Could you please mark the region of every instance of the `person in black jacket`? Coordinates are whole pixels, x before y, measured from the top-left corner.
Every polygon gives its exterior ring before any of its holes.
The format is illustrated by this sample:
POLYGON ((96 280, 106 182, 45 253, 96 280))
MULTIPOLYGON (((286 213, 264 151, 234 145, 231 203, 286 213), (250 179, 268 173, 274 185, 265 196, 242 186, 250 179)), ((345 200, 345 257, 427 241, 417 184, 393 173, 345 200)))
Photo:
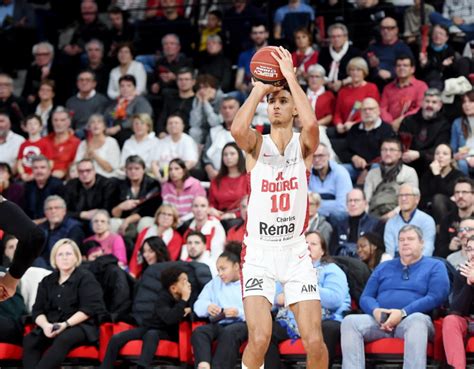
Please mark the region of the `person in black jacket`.
POLYGON ((117 231, 123 235, 128 248, 133 248, 135 239, 137 235, 137 223, 144 217, 150 217, 150 225, 153 221, 153 218, 156 210, 161 204, 162 200, 161 195, 161 186, 159 182, 146 174, 146 166, 144 161, 139 155, 131 155, 126 160, 125 166, 126 178, 118 183, 118 198, 117 205, 112 209, 111 213, 114 218, 111 221, 113 233, 117 231))
POLYGON ((100 283, 104 293, 103 297, 108 316, 100 318, 115 322, 129 314, 132 306, 133 287, 134 283, 133 278, 119 266, 117 257, 111 254, 103 255, 103 251, 99 242, 92 240, 83 243, 81 248, 83 253, 87 255, 88 262, 84 263, 84 267, 94 274, 96 280, 100 283))
POLYGON ((439 90, 435 89, 428 89, 425 93, 421 107, 418 113, 406 117, 402 122, 399 131, 399 135, 405 150, 402 157, 404 163, 413 167, 417 172, 419 178, 421 178, 434 158, 434 151, 437 146, 442 143, 449 143, 451 126, 447 119, 444 117, 441 111, 443 104, 439 90))
POLYGON ((459 273, 455 274, 453 286, 452 299, 450 306, 450 314, 444 318, 442 328, 443 343, 447 362, 450 368, 466 368, 465 339, 470 332, 469 326, 471 321, 470 317, 474 312, 474 236, 468 240, 466 251, 468 262, 459 268, 459 273))
MULTIPOLYGON (((14 296, 6 301, 0 302, 0 342, 3 342, 17 344, 21 344, 23 336, 23 330, 22 315, 26 315, 26 307, 22 296, 20 292, 18 288, 14 296)), ((7 271, 2 267, 0 269, 0 273, 3 274, 7 271)))
POLYGON ((115 180, 106 178, 96 173, 93 160, 88 158, 84 158, 77 163, 78 178, 70 180, 65 186, 64 199, 66 202, 69 216, 81 222, 83 226, 83 230, 86 235, 91 235, 92 231, 90 227, 90 222, 98 209, 104 209, 110 212, 113 207, 113 203, 116 199, 116 186, 115 180))
POLYGON ((122 332, 112 337, 109 343, 105 357, 100 368, 103 369, 112 369, 121 347, 131 340, 142 339, 143 345, 137 368, 140 369, 148 368, 152 361, 160 339, 164 339, 177 341, 178 337, 178 330, 179 322, 192 312, 189 306, 189 301, 191 294, 191 286, 186 273, 183 269, 177 266, 172 266, 162 272, 161 277, 161 283, 163 288, 158 294, 154 309, 154 314, 152 318, 144 322, 134 329, 122 332))
POLYGON ((45 277, 39 285, 36 299, 32 311, 32 317, 37 326, 33 331, 24 338, 23 343, 24 350, 23 361, 23 368, 48 369, 57 369, 72 348, 79 345, 92 344, 98 340, 99 332, 95 318, 103 314, 104 306, 101 287, 90 272, 78 267, 82 261, 80 251, 76 243, 70 239, 65 238, 58 241, 53 247, 49 261, 56 271, 45 277))

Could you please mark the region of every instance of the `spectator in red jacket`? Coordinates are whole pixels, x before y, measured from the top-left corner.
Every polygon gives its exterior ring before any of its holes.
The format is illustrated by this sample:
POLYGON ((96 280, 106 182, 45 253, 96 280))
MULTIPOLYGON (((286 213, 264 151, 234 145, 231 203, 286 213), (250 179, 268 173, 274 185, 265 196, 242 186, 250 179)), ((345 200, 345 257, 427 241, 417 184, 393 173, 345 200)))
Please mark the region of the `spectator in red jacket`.
POLYGON ((139 251, 145 239, 155 236, 159 236, 164 242, 168 250, 170 260, 174 261, 179 259, 181 248, 183 244, 183 240, 180 234, 176 230, 179 220, 179 215, 177 210, 173 205, 167 204, 163 204, 157 209, 155 216, 155 224, 143 229, 138 235, 130 261, 129 268, 131 274, 137 277, 141 274, 143 267, 143 260, 138 258, 139 251))
POLYGON ((313 43, 312 36, 310 32, 307 27, 301 27, 296 29, 294 33, 294 38, 297 49, 292 53, 293 64, 297 69, 296 73, 299 81, 300 85, 305 86, 308 69, 311 66, 317 63, 318 59, 318 51, 313 47, 313 43))
POLYGON ((350 79, 350 83, 340 89, 337 98, 333 121, 336 126, 338 133, 344 133, 350 130, 353 125, 360 121, 360 107, 363 100, 368 97, 374 98, 378 103, 381 99, 376 85, 370 82, 366 82, 365 79, 369 73, 369 69, 366 61, 360 57, 355 57, 348 62, 347 71, 350 79))
POLYGON ((247 193, 247 179, 245 167, 245 159, 243 154, 234 141, 225 145, 222 151, 221 165, 217 176, 211 181, 209 193, 209 201, 211 206, 210 215, 216 216, 220 219, 233 219, 237 218, 240 199, 247 193))
POLYGON ((68 110, 59 106, 54 112, 52 117, 52 121, 54 132, 50 133, 46 138, 53 146, 53 155, 52 159, 54 163, 52 175, 63 180, 67 175, 70 167, 74 160, 80 141, 74 134, 73 130, 71 128, 71 118, 68 110))
POLYGON ((314 64, 309 67, 306 75, 308 86, 306 93, 316 115, 316 117, 320 126, 327 126, 332 123, 336 99, 332 91, 326 89, 325 85, 326 83, 326 70, 319 64, 314 64))

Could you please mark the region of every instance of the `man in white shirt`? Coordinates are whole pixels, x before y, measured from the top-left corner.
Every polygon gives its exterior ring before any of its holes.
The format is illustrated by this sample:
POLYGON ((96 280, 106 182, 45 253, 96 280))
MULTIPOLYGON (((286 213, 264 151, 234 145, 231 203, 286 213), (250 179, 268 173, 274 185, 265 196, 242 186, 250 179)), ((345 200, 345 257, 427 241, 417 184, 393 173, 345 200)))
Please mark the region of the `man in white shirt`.
POLYGON ((14 171, 16 171, 16 162, 20 146, 25 140, 23 137, 11 131, 11 123, 10 119, 8 115, 4 113, 0 113, 0 158, 2 158, 2 161, 8 163, 10 167, 14 171))
POLYGON ((198 231, 192 231, 187 235, 186 242, 186 248, 188 256, 187 261, 194 261, 202 263, 208 265, 212 275, 214 277, 217 275, 216 262, 211 256, 209 250, 206 250, 206 236, 202 233, 198 231))

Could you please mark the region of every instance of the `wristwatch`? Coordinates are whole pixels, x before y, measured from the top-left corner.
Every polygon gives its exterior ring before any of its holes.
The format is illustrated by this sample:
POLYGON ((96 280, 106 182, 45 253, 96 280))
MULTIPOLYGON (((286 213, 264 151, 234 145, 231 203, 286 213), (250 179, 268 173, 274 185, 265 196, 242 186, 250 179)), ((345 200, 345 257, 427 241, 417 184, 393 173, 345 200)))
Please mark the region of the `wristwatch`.
POLYGON ((71 327, 70 323, 66 320, 65 322, 66 326, 66 328, 70 328, 71 327))
POLYGON ((401 309, 401 315, 402 313, 401 317, 402 315, 402 320, 407 317, 408 314, 407 313, 405 309, 401 309))

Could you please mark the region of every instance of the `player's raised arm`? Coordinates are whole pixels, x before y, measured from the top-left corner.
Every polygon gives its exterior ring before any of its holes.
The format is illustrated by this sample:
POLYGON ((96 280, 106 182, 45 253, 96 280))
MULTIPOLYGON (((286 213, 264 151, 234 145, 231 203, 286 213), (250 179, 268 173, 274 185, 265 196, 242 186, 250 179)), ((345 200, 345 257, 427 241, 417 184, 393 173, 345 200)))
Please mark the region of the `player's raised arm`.
POLYGON ((236 115, 231 126, 231 133, 239 147, 247 153, 252 153, 256 148, 260 135, 258 132, 250 127, 252 121, 258 105, 265 96, 271 93, 281 90, 281 87, 276 87, 272 85, 256 81, 248 97, 242 106, 241 106, 236 115))
POLYGON ((316 150, 319 143, 319 129, 315 114, 304 91, 300 86, 297 79, 293 65, 292 58, 290 52, 282 47, 278 47, 271 55, 278 61, 281 71, 287 82, 297 110, 299 120, 302 127, 301 136, 301 140, 303 148, 303 154, 305 158, 313 154, 316 150))

